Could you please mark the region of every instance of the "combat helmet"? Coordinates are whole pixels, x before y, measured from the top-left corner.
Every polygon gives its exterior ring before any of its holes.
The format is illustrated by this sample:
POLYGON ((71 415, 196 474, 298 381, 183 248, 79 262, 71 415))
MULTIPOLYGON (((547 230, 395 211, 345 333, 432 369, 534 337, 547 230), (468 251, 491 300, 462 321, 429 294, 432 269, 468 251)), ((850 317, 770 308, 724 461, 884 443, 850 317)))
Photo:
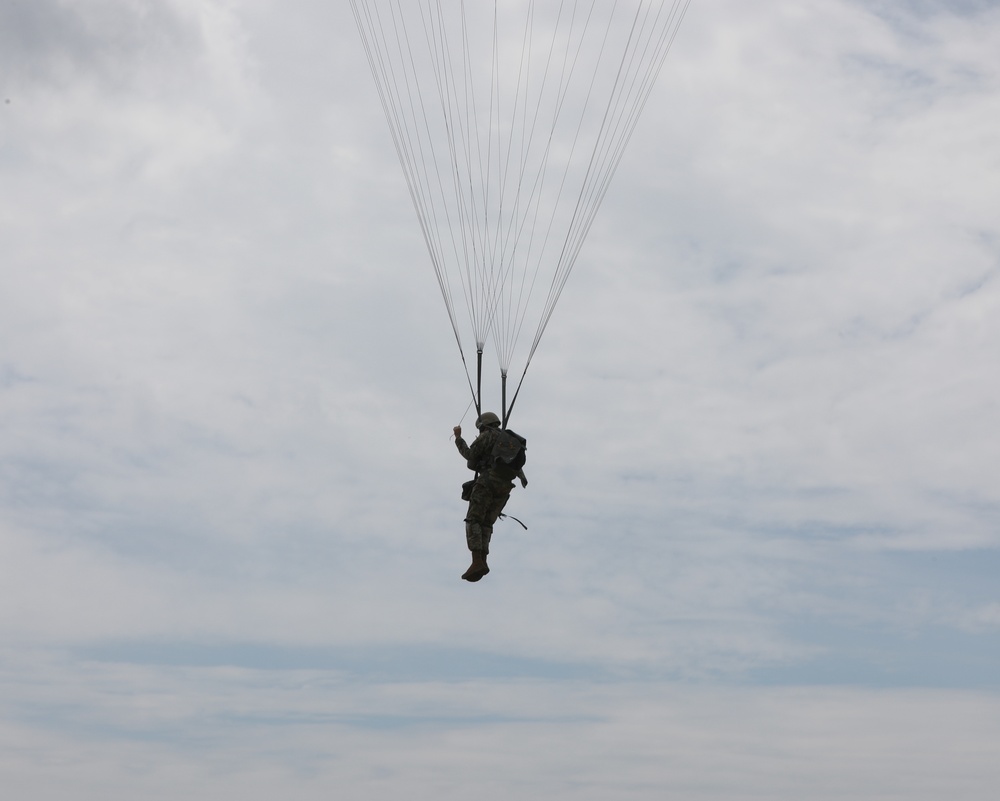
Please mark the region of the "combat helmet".
POLYGON ((500 419, 494 412, 485 412, 476 420, 476 428, 479 430, 494 426, 498 426, 502 423, 500 419))

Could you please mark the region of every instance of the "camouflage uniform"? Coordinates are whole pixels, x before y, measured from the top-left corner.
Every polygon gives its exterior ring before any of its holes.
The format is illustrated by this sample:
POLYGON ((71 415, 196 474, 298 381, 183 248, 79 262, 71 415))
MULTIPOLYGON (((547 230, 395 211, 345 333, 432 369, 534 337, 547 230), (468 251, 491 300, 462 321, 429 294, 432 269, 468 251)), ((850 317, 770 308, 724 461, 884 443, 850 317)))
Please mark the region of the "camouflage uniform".
MULTIPOLYGON (((487 555, 494 524, 503 509, 514 486, 511 479, 499 476, 491 464, 492 451, 500 432, 494 428, 484 428, 470 447, 461 436, 456 437, 456 445, 461 455, 466 458, 469 469, 478 471, 478 475, 472 490, 468 511, 465 519, 467 542, 470 551, 481 551, 487 555)), ((523 477, 522 471, 517 473, 523 477)))

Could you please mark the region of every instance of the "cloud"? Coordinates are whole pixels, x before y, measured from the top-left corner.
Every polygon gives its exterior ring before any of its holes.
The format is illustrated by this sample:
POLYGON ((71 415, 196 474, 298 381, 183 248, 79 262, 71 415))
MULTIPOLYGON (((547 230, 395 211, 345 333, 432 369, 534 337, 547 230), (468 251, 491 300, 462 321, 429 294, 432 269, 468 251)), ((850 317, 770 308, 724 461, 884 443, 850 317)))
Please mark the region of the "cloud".
POLYGON ((10 0, 0 11, 0 69, 13 82, 7 88, 28 90, 45 84, 53 88, 65 88, 81 81, 96 80, 106 89, 113 89, 136 80, 137 74, 168 63, 183 64, 200 49, 199 29, 183 16, 176 4, 151 1, 126 2, 100 1, 81 6, 59 0, 10 0))
MULTIPOLYGON (((649 797, 658 792, 688 792, 704 798, 731 798, 751 787, 773 798, 905 795, 922 800, 956 787, 973 795, 997 776, 989 745, 998 739, 995 698, 971 693, 833 690, 717 690, 516 681, 500 684, 359 684, 308 671, 274 673, 227 668, 158 670, 91 664, 76 673, 75 690, 46 698, 46 715, 28 719, 8 708, 1 736, 14 747, 4 749, 4 769, 13 787, 56 798, 72 784, 76 792, 100 789, 108 797, 175 797, 180 791, 198 798, 237 790, 260 799, 278 792, 317 794, 334 789, 381 799, 405 789, 416 798, 457 797, 482 784, 482 776, 492 772, 487 798, 520 790, 556 798, 649 797), (39 737, 47 723, 75 736, 39 737)), ((72 689, 56 681, 58 662, 40 674, 49 687, 72 689)))
POLYGON ((193 3, 5 4, 0 47, 11 103, 0 105, 0 223, 5 231, 0 290, 0 564, 5 776, 34 797, 62 797, 71 783, 148 798, 180 791, 313 794, 335 785, 370 795, 426 785, 438 797, 463 793, 505 753, 505 798, 532 786, 553 795, 732 797, 734 787, 768 796, 938 794, 994 781, 993 754, 997 514, 997 264, 997 17, 993 7, 823 3, 694 4, 527 377, 512 425, 528 438, 528 490, 516 489, 509 510, 528 524, 498 523, 490 579, 468 587, 459 486, 468 473, 448 437, 470 400, 461 364, 348 9, 344 6, 193 3), (772 756, 760 773, 760 731, 772 756))

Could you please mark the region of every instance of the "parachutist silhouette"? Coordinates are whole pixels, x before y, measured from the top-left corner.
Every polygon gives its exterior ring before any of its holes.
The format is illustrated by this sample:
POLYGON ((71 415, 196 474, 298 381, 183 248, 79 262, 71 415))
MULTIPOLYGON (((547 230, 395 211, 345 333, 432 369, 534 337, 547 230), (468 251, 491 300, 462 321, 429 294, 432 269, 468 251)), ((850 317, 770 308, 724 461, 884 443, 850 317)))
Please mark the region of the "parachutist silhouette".
POLYGON ((465 520, 467 545, 472 554, 472 563, 461 578, 471 582, 477 582, 490 571, 487 561, 493 525, 501 513, 514 486, 513 479, 518 478, 524 488, 528 484, 523 471, 525 440, 512 432, 502 429, 499 417, 491 412, 485 412, 477 419, 476 424, 479 434, 470 447, 463 438, 461 426, 455 426, 453 430, 458 451, 467 461, 469 469, 476 471, 476 478, 463 486, 463 498, 470 502, 465 520))

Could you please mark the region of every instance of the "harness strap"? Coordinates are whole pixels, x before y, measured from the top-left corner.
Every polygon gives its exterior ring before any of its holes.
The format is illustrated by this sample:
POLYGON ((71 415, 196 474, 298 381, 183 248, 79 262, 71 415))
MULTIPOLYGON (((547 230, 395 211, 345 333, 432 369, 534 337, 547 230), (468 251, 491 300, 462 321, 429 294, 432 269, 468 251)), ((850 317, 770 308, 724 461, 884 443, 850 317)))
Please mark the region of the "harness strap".
POLYGON ((501 513, 497 516, 501 519, 505 519, 509 517, 509 518, 515 521, 520 525, 527 531, 528 527, 521 521, 517 518, 511 515, 503 514, 505 513, 501 513))

